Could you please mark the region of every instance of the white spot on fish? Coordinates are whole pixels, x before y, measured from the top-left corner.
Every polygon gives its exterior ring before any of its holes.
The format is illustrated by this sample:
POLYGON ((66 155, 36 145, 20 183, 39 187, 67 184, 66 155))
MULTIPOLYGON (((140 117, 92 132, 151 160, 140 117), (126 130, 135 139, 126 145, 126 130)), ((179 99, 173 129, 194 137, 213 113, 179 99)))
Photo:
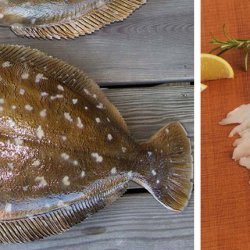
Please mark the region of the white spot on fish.
POLYGON ((73 163, 73 165, 77 166, 79 163, 77 160, 74 160, 73 163))
POLYGON ((11 65, 12 64, 8 61, 7 61, 3 63, 2 66, 4 68, 10 67, 11 65))
POLYGON ((44 110, 40 111, 40 117, 44 118, 44 116, 45 118, 47 114, 47 110, 46 109, 42 109, 44 110))
POLYGON ((88 90, 84 88, 84 92, 88 95, 90 94, 88 90))
POLYGON ((91 155, 95 160, 96 162, 101 163, 103 161, 103 157, 101 156, 97 153, 92 153, 91 155))
POLYGON ((20 89, 19 93, 21 94, 19 95, 24 95, 25 94, 25 90, 24 89, 20 89))
POLYGON ((151 172, 154 177, 156 175, 156 171, 154 170, 151 171, 151 172))
POLYGON ((80 118, 81 117, 77 117, 77 127, 79 128, 83 128, 84 126, 80 118))
POLYGON ((168 133, 170 132, 168 128, 165 129, 166 134, 170 134, 168 133))
POLYGON ((38 176, 35 178, 35 182, 38 182, 38 186, 41 188, 42 188, 48 185, 46 180, 45 180, 44 176, 38 176))
POLYGON ((46 92, 41 92, 40 96, 41 95, 43 97, 50 95, 46 92))
POLYGON ((64 87, 63 86, 59 84, 60 85, 57 85, 58 90, 63 91, 64 91, 64 87))
POLYGON ((110 142, 113 138, 114 137, 110 134, 109 135, 108 133, 107 138, 110 142))
POLYGON ((60 94, 53 96, 50 97, 51 100, 62 99, 63 97, 63 95, 58 95, 60 94))
POLYGON ((25 104, 25 109, 28 111, 32 111, 33 109, 33 107, 31 105, 27 104, 26 106, 25 104))
POLYGON ((4 104, 4 98, 0 98, 0 104, 4 104))
POLYGON ((12 163, 7 163, 8 168, 12 170, 14 169, 14 164, 12 163))
POLYGON ((28 187, 30 186, 25 186, 22 188, 24 192, 28 191, 28 187))
POLYGON ((61 156, 64 160, 68 160, 70 157, 68 154, 64 153, 62 153, 61 156))
POLYGON ((37 137, 41 140, 44 136, 44 132, 41 126, 39 126, 36 131, 36 133, 37 137))
POLYGON ((23 144, 23 140, 20 138, 16 138, 14 139, 15 145, 20 146, 23 144))
POLYGON ((72 103, 75 105, 76 103, 77 105, 78 99, 72 99, 72 103))
POLYGON ((16 105, 12 105, 11 107, 13 111, 14 110, 17 108, 16 105))
POLYGON ((127 149, 126 147, 122 147, 122 152, 125 153, 126 153, 127 149))
POLYGON ((61 136, 62 140, 65 141, 67 140, 67 137, 65 136, 61 136))
POLYGON ((36 18, 32 18, 31 20, 31 24, 34 25, 36 21, 36 18))
POLYGON ((97 117, 95 120, 96 120, 96 123, 100 123, 101 122, 100 118, 97 117))
POLYGON ((82 171, 80 175, 81 178, 84 178, 86 174, 85 171, 82 171))
POLYGON ((46 76, 45 78, 43 74, 39 73, 36 75, 35 82, 36 83, 40 83, 41 80, 47 80, 46 76))
POLYGON ((62 183, 66 186, 69 186, 70 184, 69 178, 70 177, 66 176, 62 179, 62 183))
POLYGON ((158 180, 155 182, 158 184, 161 182, 158 180))
POLYGON ((152 152, 150 151, 147 152, 149 157, 150 156, 152 155, 152 152))
POLYGON ((29 73, 25 72, 27 73, 23 73, 21 76, 21 77, 23 80, 27 80, 29 77, 29 73))
POLYGON ((117 172, 117 170, 114 166, 111 170, 111 174, 116 174, 117 172))
POLYGON ((128 172, 128 176, 130 179, 134 176, 133 175, 132 171, 130 171, 128 172))
POLYGON ((10 118, 10 119, 7 120, 7 122, 8 126, 13 128, 16 124, 14 120, 10 118))
POLYGON ((67 112, 65 112, 64 115, 65 119, 71 122, 74 120, 72 119, 70 114, 67 112))
POLYGON ((10 213, 12 210, 12 204, 8 203, 7 203, 5 207, 5 212, 10 213))
POLYGON ((35 160, 32 164, 32 166, 36 167, 40 166, 41 162, 39 160, 35 160))
POLYGON ((96 107, 99 109, 103 109, 104 107, 105 106, 101 103, 99 103, 96 107))

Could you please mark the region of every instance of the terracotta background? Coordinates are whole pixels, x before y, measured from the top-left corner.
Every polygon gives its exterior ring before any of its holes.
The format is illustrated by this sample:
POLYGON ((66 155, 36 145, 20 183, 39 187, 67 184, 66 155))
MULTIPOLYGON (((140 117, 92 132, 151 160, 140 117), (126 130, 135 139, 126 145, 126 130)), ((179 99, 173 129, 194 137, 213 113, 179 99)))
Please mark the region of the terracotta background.
MULTIPOLYGON (((202 121, 202 140, 201 144, 202 156, 201 176, 202 206, 202 250, 215 249, 240 250, 250 249, 250 184, 249 186, 250 175, 246 169, 238 166, 231 158, 233 148, 232 145, 233 140, 228 138, 228 134, 234 126, 221 126, 217 124, 228 112, 244 103, 250 103, 250 68, 248 73, 244 72, 243 54, 239 51, 234 51, 226 53, 223 57, 227 59, 234 69, 235 73, 235 79, 214 81, 208 83, 209 87, 206 91, 202 93, 202 113, 201 117, 202 121)), ((210 43, 212 33, 218 38, 224 39, 222 28, 224 23, 228 32, 232 37, 250 39, 250 0, 229 0, 225 1, 213 0, 201 0, 202 4, 202 33, 201 37, 202 47, 202 52, 209 52, 213 47, 210 43)))

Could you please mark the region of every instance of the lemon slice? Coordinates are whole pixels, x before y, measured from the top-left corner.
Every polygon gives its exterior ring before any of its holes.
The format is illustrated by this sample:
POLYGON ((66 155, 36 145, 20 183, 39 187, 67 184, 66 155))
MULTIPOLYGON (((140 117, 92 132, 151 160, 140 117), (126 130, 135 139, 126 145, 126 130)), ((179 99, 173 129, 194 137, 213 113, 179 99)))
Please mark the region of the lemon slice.
POLYGON ((207 85, 201 83, 201 92, 205 90, 207 87, 207 85))
POLYGON ((220 57, 215 55, 202 53, 201 56, 201 81, 214 80, 226 78, 233 78, 234 76, 234 72, 231 66, 227 61, 220 57))

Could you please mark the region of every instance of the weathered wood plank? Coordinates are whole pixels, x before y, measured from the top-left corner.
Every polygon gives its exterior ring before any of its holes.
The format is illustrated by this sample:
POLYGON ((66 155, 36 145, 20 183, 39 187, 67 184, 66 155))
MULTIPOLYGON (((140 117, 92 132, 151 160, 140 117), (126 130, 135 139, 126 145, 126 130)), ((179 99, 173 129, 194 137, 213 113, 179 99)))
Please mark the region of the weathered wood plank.
MULTIPOLYGON (((130 194, 123 197, 109 207, 104 209, 62 235, 53 236, 44 240, 20 245, 18 247, 19 250, 40 250, 44 249, 49 250, 57 249, 66 250, 70 249, 97 250, 128 250, 126 249, 161 250, 171 249, 180 250, 191 250, 194 248, 193 243, 193 208, 194 204, 192 200, 184 212, 180 213, 171 212, 155 201, 153 197, 148 194, 130 194)), ((1 250, 17 250, 17 245, 1 246, 1 250)))
POLYGON ((38 48, 50 54, 63 59, 83 70, 102 85, 129 84, 174 81, 188 81, 193 79, 193 0, 148 0, 148 3, 123 22, 113 24, 91 35, 79 38, 73 41, 48 41, 19 38, 14 35, 9 29, 4 28, 0 28, 0 43, 7 43, 28 45, 35 48, 38 48))
POLYGON ((140 142, 147 140, 163 126, 170 122, 179 121, 183 123, 191 139, 193 140, 194 129, 193 126, 193 115, 194 99, 193 86, 172 86, 170 87, 166 84, 160 86, 141 88, 130 88, 108 89, 104 90, 110 100, 118 109, 126 121, 133 138, 140 142))

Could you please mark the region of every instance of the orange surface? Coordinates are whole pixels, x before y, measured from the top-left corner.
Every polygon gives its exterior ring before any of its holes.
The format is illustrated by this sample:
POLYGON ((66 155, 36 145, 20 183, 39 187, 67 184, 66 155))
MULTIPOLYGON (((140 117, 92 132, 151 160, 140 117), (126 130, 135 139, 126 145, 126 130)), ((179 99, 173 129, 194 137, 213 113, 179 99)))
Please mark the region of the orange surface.
MULTIPOLYGON (((231 158, 233 148, 232 145, 233 140, 227 137, 233 126, 221 126, 217 124, 229 111, 244 103, 250 103, 250 68, 247 74, 243 69, 243 59, 241 51, 229 52, 222 57, 227 59, 234 69, 235 73, 235 79, 231 80, 221 80, 208 82, 208 89, 202 93, 202 116, 201 114, 202 138, 201 148, 202 154, 201 178, 202 206, 202 250, 232 250, 246 250, 250 249, 250 187, 249 183, 250 177, 249 171, 244 168, 238 166, 231 158)), ((225 24, 230 35, 236 38, 246 38, 250 39, 250 4, 249 0, 229 0, 225 1, 217 0, 201 0, 202 4, 202 52, 209 52, 213 46, 208 43, 211 39, 210 33, 212 32, 217 38, 223 38, 222 29, 223 24, 225 24)))

